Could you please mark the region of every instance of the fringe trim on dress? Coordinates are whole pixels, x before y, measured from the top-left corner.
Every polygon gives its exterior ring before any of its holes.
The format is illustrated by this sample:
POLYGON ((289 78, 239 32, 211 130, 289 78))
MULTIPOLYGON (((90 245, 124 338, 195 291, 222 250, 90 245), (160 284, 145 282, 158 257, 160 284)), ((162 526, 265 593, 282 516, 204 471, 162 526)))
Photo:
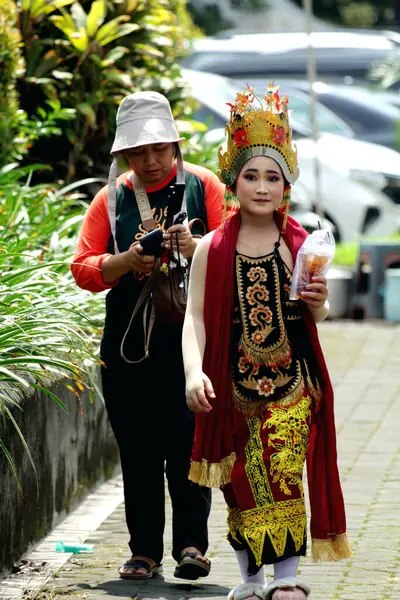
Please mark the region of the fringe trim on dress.
POLYGON ((192 460, 189 473, 189 480, 200 485, 212 488, 218 488, 230 482, 231 474, 233 466, 236 460, 236 454, 232 453, 231 455, 222 459, 220 463, 208 463, 204 458, 200 462, 192 460))
POLYGON ((346 533, 327 539, 312 539, 312 558, 313 562, 319 562, 326 561, 333 562, 350 558, 353 556, 349 542, 346 533))
POLYGON ((258 349, 248 343, 243 335, 242 335, 239 342, 239 347, 242 347, 245 355, 250 358, 252 363, 267 366, 273 366, 280 365, 292 356, 292 352, 286 335, 281 344, 276 348, 258 349))

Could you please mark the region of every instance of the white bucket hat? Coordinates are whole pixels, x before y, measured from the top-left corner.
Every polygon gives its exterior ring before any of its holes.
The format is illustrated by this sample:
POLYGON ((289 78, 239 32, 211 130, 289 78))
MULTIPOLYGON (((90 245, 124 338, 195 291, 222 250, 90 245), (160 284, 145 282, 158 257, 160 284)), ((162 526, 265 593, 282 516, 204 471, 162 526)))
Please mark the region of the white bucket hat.
POLYGON ((181 142, 184 138, 179 136, 169 103, 166 97, 159 93, 151 91, 149 92, 138 92, 131 94, 124 98, 119 107, 116 119, 117 125, 115 139, 110 153, 115 156, 128 149, 148 144, 181 142))
MULTIPOLYGON (((116 120, 116 133, 111 153, 114 157, 109 173, 108 184, 108 210, 111 230, 114 240, 115 253, 119 253, 116 239, 116 184, 118 172, 118 156, 123 155, 126 150, 149 144, 166 143, 177 143, 183 140, 179 135, 175 124, 170 105, 166 97, 157 92, 150 91, 148 92, 137 92, 124 98, 118 109, 116 120)), ((177 166, 176 185, 185 185, 185 181, 182 155, 179 147, 177 144, 177 166)), ((183 193, 183 205, 185 202, 185 194, 183 193)))

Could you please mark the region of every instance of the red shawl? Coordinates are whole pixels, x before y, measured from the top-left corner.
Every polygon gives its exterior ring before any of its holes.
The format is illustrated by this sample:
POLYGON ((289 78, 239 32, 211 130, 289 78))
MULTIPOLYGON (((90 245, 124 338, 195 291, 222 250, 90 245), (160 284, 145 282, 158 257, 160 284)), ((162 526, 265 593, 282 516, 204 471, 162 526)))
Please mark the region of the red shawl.
MULTIPOLYGON (((196 424, 190 479, 202 485, 219 487, 229 482, 235 455, 232 430, 232 389, 230 355, 230 343, 234 290, 234 256, 240 223, 240 214, 236 213, 226 224, 224 228, 215 232, 209 250, 205 291, 204 319, 206 335, 206 344, 203 369, 213 384, 216 398, 208 401, 214 406, 210 413, 197 413, 196 424)), ((346 537, 346 523, 344 505, 337 464, 336 439, 333 390, 320 344, 316 324, 308 308, 304 304, 304 316, 314 352, 317 359, 319 380, 323 393, 323 398, 320 411, 316 414, 312 428, 307 460, 308 483, 311 509, 311 530, 314 560, 336 560, 352 556, 346 537)), ((294 261, 307 233, 296 221, 289 217, 285 239, 294 261)))

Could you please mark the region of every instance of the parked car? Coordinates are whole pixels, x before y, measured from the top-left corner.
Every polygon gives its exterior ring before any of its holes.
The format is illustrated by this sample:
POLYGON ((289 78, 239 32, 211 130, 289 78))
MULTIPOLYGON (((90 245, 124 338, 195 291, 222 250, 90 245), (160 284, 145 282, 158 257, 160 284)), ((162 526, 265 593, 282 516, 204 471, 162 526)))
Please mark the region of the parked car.
MULTIPOLYGON (((202 122, 208 122, 210 128, 223 127, 226 122, 227 107, 226 102, 229 95, 233 96, 241 87, 245 88, 246 83, 241 80, 235 83, 229 79, 212 73, 200 72, 182 68, 182 76, 190 85, 194 96, 199 103, 199 107, 195 114, 196 119, 202 122)), ((303 90, 297 90, 289 79, 290 91, 290 104, 293 111, 292 117, 305 136, 309 135, 309 97, 303 90)), ((320 130, 329 133, 333 133, 349 137, 354 137, 354 133, 350 126, 338 116, 318 102, 317 107, 317 121, 320 130)), ((265 87, 265 80, 260 84, 260 79, 250 80, 257 91, 261 84, 265 87)), ((286 86, 281 85, 281 90, 286 93, 286 86)), ((261 97, 265 90, 261 89, 261 97)))
MULTIPOLYGON (((304 208, 315 212, 318 206, 322 206, 323 214, 335 227, 337 240, 354 241, 362 234, 385 235, 398 231, 400 223, 400 154, 394 150, 373 144, 330 134, 322 134, 317 142, 313 141, 311 129, 299 121, 292 115, 291 122, 294 136, 298 149, 301 175, 297 185, 301 185, 306 191, 308 203, 304 208), (319 166, 320 178, 319 192, 315 166, 319 166)), ((229 118, 229 108, 226 103, 234 98, 238 88, 231 80, 214 74, 196 73, 184 70, 182 74, 192 87, 192 93, 199 103, 199 109, 196 118, 209 125, 208 141, 216 143, 224 139, 225 125, 229 118)))
MULTIPOLYGON (((327 133, 333 133, 379 144, 395 149, 399 147, 400 108, 388 104, 380 92, 375 92, 356 86, 333 85, 318 81, 313 86, 317 100, 317 124, 320 131, 327 133)), ((290 97, 290 103, 296 119, 306 125, 310 125, 310 90, 308 82, 304 80, 283 80, 279 79, 280 89, 290 97)), ((263 93, 265 86, 265 80, 257 78, 250 81, 252 86, 263 93)), ((244 87, 245 83, 243 80, 237 82, 244 87)))
MULTIPOLYGON (((235 35, 227 39, 221 39, 209 37, 194 41, 192 53, 181 60, 182 66, 199 71, 212 72, 236 79, 255 76, 271 78, 276 77, 302 78, 306 76, 307 68, 309 40, 306 33, 273 33, 267 34, 235 35)), ((355 82, 365 83, 367 75, 375 64, 385 59, 391 51, 398 47, 396 42, 384 35, 340 31, 314 32, 311 36, 318 72, 323 81, 344 83, 355 82)))

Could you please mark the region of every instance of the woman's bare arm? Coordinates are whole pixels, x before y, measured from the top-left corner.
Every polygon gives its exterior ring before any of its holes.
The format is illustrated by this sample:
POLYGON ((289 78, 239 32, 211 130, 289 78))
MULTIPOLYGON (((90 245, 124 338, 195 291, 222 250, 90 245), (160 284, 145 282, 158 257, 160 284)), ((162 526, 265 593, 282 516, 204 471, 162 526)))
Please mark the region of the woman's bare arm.
POLYGON ((204 302, 208 255, 211 240, 214 232, 210 232, 200 241, 196 249, 191 267, 188 300, 183 330, 182 346, 186 381, 186 391, 188 407, 195 412, 208 412, 211 408, 206 396, 214 397, 212 385, 207 376, 203 373, 202 366, 206 340, 204 321, 204 302))

